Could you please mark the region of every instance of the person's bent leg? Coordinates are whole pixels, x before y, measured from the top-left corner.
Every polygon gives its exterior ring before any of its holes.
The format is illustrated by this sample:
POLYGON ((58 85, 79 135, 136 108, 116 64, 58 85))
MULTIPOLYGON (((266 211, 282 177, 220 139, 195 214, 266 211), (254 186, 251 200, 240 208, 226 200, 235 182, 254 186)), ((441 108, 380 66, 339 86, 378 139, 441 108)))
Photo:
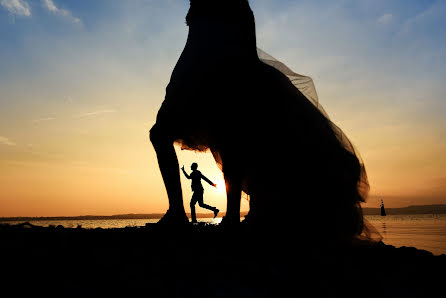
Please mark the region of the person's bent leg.
POLYGON ((200 206, 202 208, 207 209, 213 211, 217 210, 217 208, 215 207, 213 207, 204 203, 203 198, 202 196, 200 200, 198 200, 199 207, 200 206))
POLYGON ((195 191, 194 193, 196 200, 197 200, 200 207, 206 209, 213 211, 214 215, 214 219, 216 217, 220 210, 215 207, 213 207, 204 203, 203 196, 203 191, 195 191))
POLYGON ((200 204, 199 202, 199 206, 202 208, 207 209, 213 211, 214 211, 218 208, 214 207, 213 207, 204 203, 205 202, 201 202, 200 204))
POLYGON ((168 213, 175 218, 173 221, 188 221, 184 210, 180 177, 178 159, 173 144, 173 139, 166 134, 155 124, 150 131, 150 139, 156 152, 159 166, 167 193, 169 202, 169 208, 168 213))

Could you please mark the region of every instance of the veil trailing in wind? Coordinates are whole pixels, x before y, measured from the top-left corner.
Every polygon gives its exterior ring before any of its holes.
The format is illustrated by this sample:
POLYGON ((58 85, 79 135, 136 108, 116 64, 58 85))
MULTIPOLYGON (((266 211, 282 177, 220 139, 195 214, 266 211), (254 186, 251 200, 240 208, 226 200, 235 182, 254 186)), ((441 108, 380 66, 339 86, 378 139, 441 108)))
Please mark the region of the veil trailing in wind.
MULTIPOLYGON (((328 120, 330 118, 320 103, 314 83, 311 77, 299 74, 293 71, 287 66, 259 48, 257 48, 257 53, 260 60, 264 63, 273 67, 285 75, 290 81, 328 120)), ((344 146, 347 149, 358 157, 361 163, 362 173, 362 178, 360 182, 360 186, 362 190, 362 194, 364 198, 366 197, 369 189, 369 187, 364 166, 359 154, 342 130, 333 123, 331 121, 331 124, 336 133, 339 140, 344 146)))
MULTIPOLYGON (((276 69, 286 76, 290 81, 328 120, 330 118, 320 103, 314 83, 311 77, 299 74, 293 71, 283 63, 261 49, 257 47, 257 55, 262 62, 276 69)), ((359 154, 347 137, 340 128, 330 121, 332 127, 339 141, 344 147, 346 149, 358 158, 360 165, 360 178, 358 182, 358 188, 360 196, 364 202, 369 192, 369 185, 364 165, 359 154)), ((376 241, 382 240, 382 238, 378 231, 364 219, 364 224, 362 232, 362 237, 376 241)))
MULTIPOLYGON (((162 105, 157 114, 157 120, 151 132, 151 137, 159 142, 166 140, 180 145, 182 149, 201 151, 210 150, 222 170, 230 190, 242 191, 249 195, 250 211, 244 222, 256 228, 274 230, 286 228, 290 231, 305 226, 306 236, 317 237, 322 234, 331 239, 372 238, 364 220, 360 203, 366 200, 369 187, 363 162, 351 143, 339 127, 332 123, 321 105, 312 78, 294 72, 283 63, 257 48, 254 17, 247 0, 220 1, 194 0, 186 17, 189 33, 185 47, 172 73, 162 105)), ((168 187, 170 179, 176 170, 173 162, 163 176, 167 190, 174 196, 179 192, 178 188, 168 187)), ((231 211, 235 214, 241 206, 232 200, 231 211)), ((158 145, 158 161, 167 147, 158 145)), ((169 203, 180 201, 169 197, 169 203)), ((160 163, 163 172, 164 166, 160 163)))
POLYGON ((264 63, 273 67, 281 72, 288 77, 294 86, 309 100, 322 112, 326 115, 326 114, 319 102, 318 96, 312 78, 307 76, 301 75, 292 71, 292 70, 283 63, 279 61, 259 48, 257 48, 257 53, 260 60, 264 63))

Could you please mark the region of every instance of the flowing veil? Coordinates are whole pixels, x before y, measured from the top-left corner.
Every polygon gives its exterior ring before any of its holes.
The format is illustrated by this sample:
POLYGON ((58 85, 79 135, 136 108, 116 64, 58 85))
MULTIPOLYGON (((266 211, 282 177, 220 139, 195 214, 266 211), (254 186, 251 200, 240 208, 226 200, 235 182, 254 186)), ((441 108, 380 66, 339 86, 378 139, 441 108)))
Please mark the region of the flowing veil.
POLYGON ((295 87, 322 112, 326 116, 327 116, 325 112, 321 106, 320 106, 318 97, 315 86, 311 77, 305 76, 294 72, 288 67, 283 63, 279 61, 264 51, 257 47, 257 53, 260 60, 265 63, 273 67, 281 72, 288 77, 295 87))
MULTIPOLYGON (((328 119, 330 118, 320 103, 314 83, 311 77, 299 74, 293 71, 283 63, 279 61, 269 54, 257 47, 257 53, 260 60, 264 63, 273 67, 288 77, 291 82, 314 106, 328 119)), ((369 185, 364 165, 359 154, 347 137, 340 128, 330 121, 332 127, 335 132, 338 139, 344 147, 346 149, 353 154, 359 159, 361 166, 361 179, 360 184, 358 187, 364 200, 367 196, 369 189, 369 185)))
MULTIPOLYGON (((293 71, 283 63, 261 49, 257 47, 257 53, 260 60, 264 63, 276 69, 285 75, 290 81, 328 120, 330 118, 320 103, 314 83, 311 77, 299 74, 293 71)), ((361 197, 363 202, 365 202, 370 189, 364 164, 358 152, 347 137, 340 128, 330 121, 332 128, 335 133, 337 138, 344 148, 357 157, 360 163, 360 179, 357 186, 359 194, 361 197)), ((363 229, 362 234, 358 237, 377 242, 383 238, 376 229, 364 218, 363 229)))

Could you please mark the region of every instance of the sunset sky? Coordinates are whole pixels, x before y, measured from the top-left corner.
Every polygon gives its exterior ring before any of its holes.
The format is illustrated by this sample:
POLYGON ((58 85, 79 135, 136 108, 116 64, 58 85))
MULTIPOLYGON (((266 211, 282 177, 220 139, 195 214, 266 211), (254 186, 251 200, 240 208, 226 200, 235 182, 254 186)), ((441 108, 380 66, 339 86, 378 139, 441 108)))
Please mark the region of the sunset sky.
MULTIPOLYGON (((0 0, 0 216, 61 216, 94 214, 99 215, 164 212, 167 208, 167 200, 154 151, 147 137, 162 102, 171 72, 185 44, 188 30, 184 20, 190 2, 185 0, 84 1, 44 0, 0 0)), ((369 202, 364 206, 377 207, 382 197, 388 207, 400 207, 410 205, 446 203, 446 24, 446 1, 398 0, 348 0, 342 1, 250 0, 256 19, 258 46, 297 72, 313 77, 322 104, 333 122, 342 128, 358 150, 365 163, 371 187, 369 202)), ((190 170, 190 163, 197 160, 200 170, 210 179, 221 185, 222 176, 210 155, 178 150, 180 164, 190 170)), ((205 202, 225 210, 225 193, 205 185, 205 202)), ((186 212, 191 194, 189 182, 182 178, 186 212)), ((248 202, 242 199, 242 210, 248 210, 248 202)))

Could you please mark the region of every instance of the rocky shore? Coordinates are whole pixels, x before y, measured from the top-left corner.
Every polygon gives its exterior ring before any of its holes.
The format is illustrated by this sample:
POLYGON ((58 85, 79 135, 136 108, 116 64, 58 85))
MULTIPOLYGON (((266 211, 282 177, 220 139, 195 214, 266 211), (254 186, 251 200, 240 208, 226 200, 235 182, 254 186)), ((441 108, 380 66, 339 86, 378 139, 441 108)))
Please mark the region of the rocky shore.
POLYGON ((43 295, 47 297, 104 297, 109 296, 138 297, 347 297, 352 295, 364 297, 440 297, 446 293, 444 283, 446 279, 446 255, 434 256, 429 252, 409 247, 396 248, 381 242, 374 245, 363 243, 344 245, 309 240, 297 235, 285 235, 279 231, 271 235, 247 232, 239 228, 202 224, 175 229, 150 223, 145 227, 133 227, 118 229, 93 229, 54 227, 41 227, 26 223, 17 225, 0 225, 1 278, 1 291, 11 293, 16 297, 33 297, 43 295))

